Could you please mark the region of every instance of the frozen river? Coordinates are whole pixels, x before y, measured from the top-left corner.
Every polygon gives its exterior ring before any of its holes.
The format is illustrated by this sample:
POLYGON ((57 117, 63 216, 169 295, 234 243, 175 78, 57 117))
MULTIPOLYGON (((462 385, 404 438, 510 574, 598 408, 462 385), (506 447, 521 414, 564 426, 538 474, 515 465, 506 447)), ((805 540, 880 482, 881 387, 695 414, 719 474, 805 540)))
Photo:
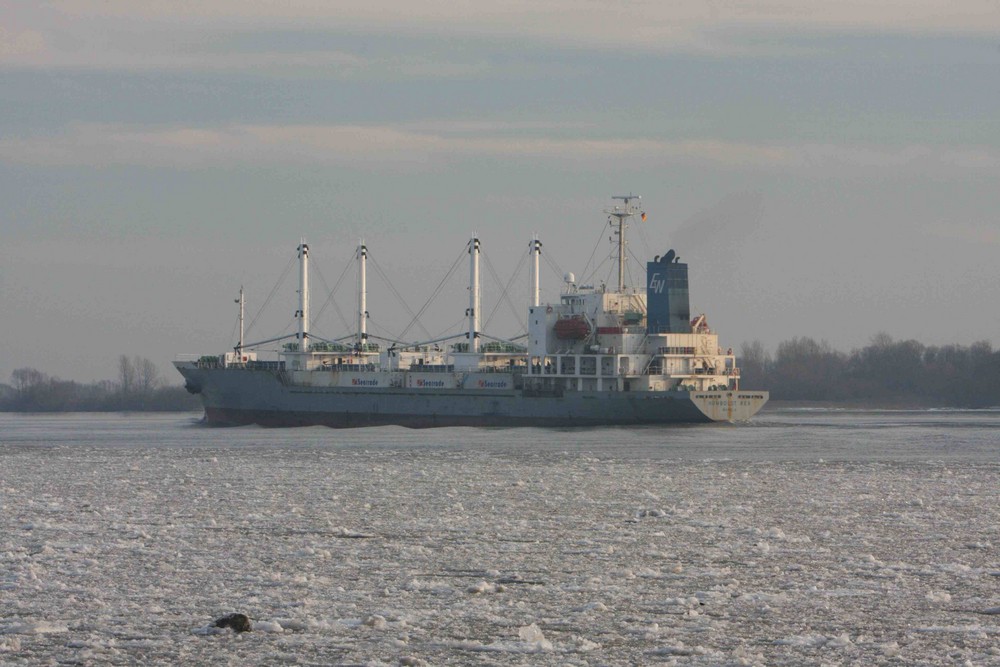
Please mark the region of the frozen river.
POLYGON ((200 426, 193 415, 120 416, 116 415, 0 416, 0 664, 613 665, 1000 665, 1000 411, 954 412, 770 411, 748 425, 589 430, 495 429, 217 429, 200 426), (210 627, 213 620, 232 611, 251 616, 255 631, 241 634, 210 627))

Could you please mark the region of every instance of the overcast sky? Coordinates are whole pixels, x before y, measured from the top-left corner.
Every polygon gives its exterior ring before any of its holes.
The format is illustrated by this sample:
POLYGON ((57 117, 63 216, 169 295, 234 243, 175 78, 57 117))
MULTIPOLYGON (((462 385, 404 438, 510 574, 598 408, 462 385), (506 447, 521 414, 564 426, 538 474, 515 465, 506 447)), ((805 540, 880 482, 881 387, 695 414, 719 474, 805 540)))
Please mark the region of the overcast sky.
MULTIPOLYGON (((220 353, 235 344, 236 294, 245 285, 252 339, 288 332, 296 306, 294 272, 278 283, 302 236, 312 247, 315 315, 364 236, 378 268, 414 313, 421 308, 475 231, 500 282, 507 283, 536 231, 554 267, 582 275, 609 252, 604 214, 613 194, 640 193, 649 220, 632 230, 632 253, 644 260, 673 247, 691 267, 692 307, 720 331, 724 346, 760 338, 769 349, 794 336, 813 336, 846 351, 867 344, 878 331, 931 344, 1000 341, 997 259, 1000 245, 1000 4, 993 0, 693 2, 552 0, 363 2, 220 0, 65 0, 54 2, 11 0, 0 4, 0 383, 22 365, 76 381, 112 378, 119 353, 149 357, 171 382, 178 381, 168 363, 178 353, 220 353)), ((468 304, 464 263, 408 339, 438 334, 460 321, 468 304)), ((369 303, 373 330, 389 335, 403 332, 411 318, 373 267, 369 303)), ((349 274, 314 326, 326 337, 345 335, 353 309, 353 277, 349 274)), ((510 336, 521 327, 503 303, 489 325, 495 335, 510 336)), ((514 279, 510 298, 520 310, 527 299, 527 273, 514 279)), ((547 262, 542 282, 548 299, 558 294, 560 278, 547 262)), ((497 281, 484 269, 487 312, 499 302, 497 281)))

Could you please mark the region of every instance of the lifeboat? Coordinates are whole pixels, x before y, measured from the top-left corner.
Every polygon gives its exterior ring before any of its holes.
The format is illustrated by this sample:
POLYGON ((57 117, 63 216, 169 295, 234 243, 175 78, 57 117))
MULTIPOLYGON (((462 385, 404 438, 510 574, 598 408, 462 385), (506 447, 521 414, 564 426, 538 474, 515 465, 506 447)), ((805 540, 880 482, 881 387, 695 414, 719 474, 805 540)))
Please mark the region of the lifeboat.
POLYGON ((577 316, 565 317, 557 320, 554 326, 554 330, 557 338, 565 340, 581 340, 587 338, 591 332, 590 324, 581 316, 577 316))

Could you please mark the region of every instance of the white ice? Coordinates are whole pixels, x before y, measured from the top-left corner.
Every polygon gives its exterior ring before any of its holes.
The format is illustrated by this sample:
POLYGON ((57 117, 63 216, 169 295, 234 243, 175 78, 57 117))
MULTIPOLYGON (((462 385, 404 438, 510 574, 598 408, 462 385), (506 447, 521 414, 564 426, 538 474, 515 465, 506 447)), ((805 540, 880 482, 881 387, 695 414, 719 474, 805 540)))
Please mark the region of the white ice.
MULTIPOLYGON (((0 663, 5 665, 64 664, 185 664, 584 665, 592 664, 761 665, 1000 665, 1000 570, 996 463, 979 461, 789 460, 654 456, 607 446, 492 447, 489 440, 522 438, 503 431, 445 430, 432 435, 385 428, 364 432, 191 429, 195 442, 0 446, 0 663), (235 611, 253 618, 252 633, 212 627, 214 620, 235 611), (406 438, 422 438, 423 445, 408 447, 406 438), (457 438, 480 438, 460 447, 457 438)), ((530 431, 531 437, 572 438, 574 433, 530 431)))

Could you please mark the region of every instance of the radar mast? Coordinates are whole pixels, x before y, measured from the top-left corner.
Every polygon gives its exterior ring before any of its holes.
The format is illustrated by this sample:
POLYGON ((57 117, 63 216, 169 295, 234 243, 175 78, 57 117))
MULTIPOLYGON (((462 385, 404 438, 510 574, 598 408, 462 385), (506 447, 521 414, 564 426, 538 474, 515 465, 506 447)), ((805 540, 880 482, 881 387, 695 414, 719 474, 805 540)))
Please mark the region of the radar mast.
POLYGON ((639 213, 644 221, 645 216, 637 202, 641 202, 641 195, 630 194, 626 195, 613 196, 612 199, 621 200, 623 205, 618 205, 604 211, 609 215, 609 225, 614 228, 618 238, 617 246, 618 264, 618 292, 622 294, 625 290, 625 267, 627 260, 627 243, 626 238, 627 220, 639 213))

